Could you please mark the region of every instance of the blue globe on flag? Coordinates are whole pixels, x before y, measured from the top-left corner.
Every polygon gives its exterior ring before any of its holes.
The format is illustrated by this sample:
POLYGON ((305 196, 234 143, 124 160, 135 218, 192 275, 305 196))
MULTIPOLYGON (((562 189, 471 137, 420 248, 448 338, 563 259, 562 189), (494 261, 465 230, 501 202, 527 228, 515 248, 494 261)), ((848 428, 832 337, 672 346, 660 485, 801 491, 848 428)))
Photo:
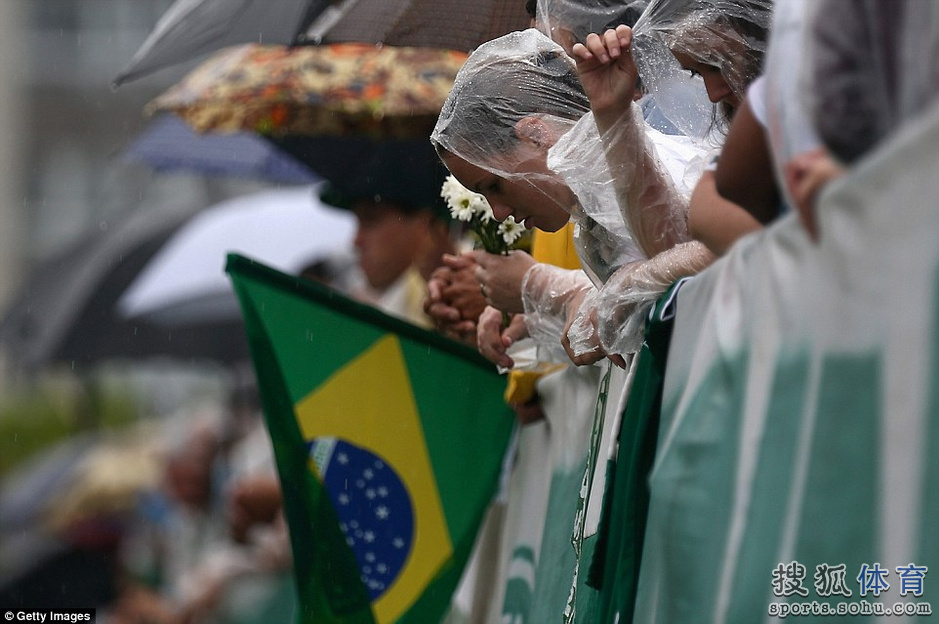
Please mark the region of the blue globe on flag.
POLYGON ((362 581, 373 601, 380 597, 393 583, 403 568, 413 543, 414 535, 414 510, 411 498, 402 480, 393 467, 373 452, 342 439, 334 438, 317 438, 308 443, 310 455, 316 465, 339 519, 340 527, 358 562, 362 581))

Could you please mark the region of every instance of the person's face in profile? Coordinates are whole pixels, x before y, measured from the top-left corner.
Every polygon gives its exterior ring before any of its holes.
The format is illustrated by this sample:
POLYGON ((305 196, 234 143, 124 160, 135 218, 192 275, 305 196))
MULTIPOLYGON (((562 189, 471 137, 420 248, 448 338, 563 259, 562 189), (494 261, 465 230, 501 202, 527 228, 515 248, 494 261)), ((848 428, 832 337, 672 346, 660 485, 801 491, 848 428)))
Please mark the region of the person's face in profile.
POLYGON ((545 166, 546 150, 543 155, 523 145, 517 149, 531 151, 531 154, 519 154, 513 177, 503 177, 475 165, 453 154, 446 154, 443 159, 450 172, 467 188, 486 197, 497 220, 502 221, 511 215, 527 228, 536 228, 552 232, 563 228, 570 219, 568 208, 576 201, 573 193, 545 166))
POLYGON ((402 210, 394 204, 386 202, 360 201, 352 207, 358 222, 358 227, 354 242, 359 254, 360 265, 370 285, 375 289, 382 290, 392 285, 414 261, 417 250, 422 249, 429 225, 430 215, 425 212, 410 212, 402 210))
POLYGON ((673 54, 683 68, 691 72, 692 76, 701 76, 710 101, 715 104, 721 103, 726 105, 735 110, 740 104, 739 98, 728 83, 718 67, 702 62, 695 57, 685 52, 673 50, 673 54))

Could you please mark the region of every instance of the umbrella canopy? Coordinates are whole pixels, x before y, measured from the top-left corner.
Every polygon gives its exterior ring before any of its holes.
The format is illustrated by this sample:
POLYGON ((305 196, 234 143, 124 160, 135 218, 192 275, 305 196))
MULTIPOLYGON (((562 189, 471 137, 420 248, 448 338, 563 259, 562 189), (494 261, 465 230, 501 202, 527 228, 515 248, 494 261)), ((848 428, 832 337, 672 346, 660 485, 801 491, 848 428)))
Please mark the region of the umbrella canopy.
POLYGON ((440 195, 441 187, 447 173, 429 140, 425 137, 410 139, 389 139, 378 141, 363 137, 311 137, 299 135, 290 135, 280 138, 270 137, 269 140, 329 181, 328 203, 345 207, 359 199, 380 197, 388 201, 406 206, 438 208, 445 214, 449 213, 440 195))
POLYGON ((268 135, 363 135, 377 137, 427 136, 467 54, 448 50, 345 44, 296 48, 250 44, 230 48, 211 57, 183 80, 148 105, 147 112, 166 111, 178 114, 198 131, 231 132, 252 131, 268 135))
POLYGON ((177 0, 164 14, 125 68, 114 80, 115 86, 138 78, 162 68, 193 59, 228 46, 252 42, 289 44, 315 15, 330 5, 329 0, 177 0))
POLYGON ((476 0, 472 2, 461 0, 344 0, 324 10, 298 38, 298 43, 372 42, 396 46, 443 48, 469 52, 485 42, 513 31, 528 28, 530 21, 523 0, 476 0))
POLYGON ((33 370, 53 360, 67 360, 69 355, 82 358, 72 347, 73 338, 88 330, 99 336, 100 343, 92 346, 93 353, 108 348, 105 344, 122 332, 109 310, 134 277, 177 228, 196 212, 195 207, 185 206, 158 211, 141 211, 102 232, 95 232, 62 252, 36 266, 25 279, 21 291, 7 310, 0 325, 0 343, 15 364, 27 370, 33 370), (115 328, 113 333, 102 332, 101 326, 115 328))
POLYGON ((158 69, 193 59, 224 47, 246 43, 280 44, 307 43, 381 43, 394 46, 425 47, 471 51, 484 42, 516 30, 527 28, 530 21, 522 1, 482 0, 467 2, 460 0, 177 0, 166 12, 127 66, 115 79, 115 86, 142 77, 158 69))
POLYGON ((188 208, 134 213, 126 220, 92 236, 36 267, 0 323, 0 343, 13 363, 28 373, 59 361, 80 368, 103 360, 165 356, 230 364, 248 357, 243 324, 237 313, 233 294, 224 278, 223 267, 226 251, 237 251, 287 271, 295 271, 316 258, 349 245, 355 229, 353 216, 318 204, 314 186, 262 192, 228 201, 204 211, 188 208), (190 238, 190 226, 200 233, 200 244, 219 254, 200 265, 181 266, 180 273, 170 276, 150 265, 190 238), (173 306, 192 307, 182 295, 168 289, 152 276, 164 276, 190 297, 215 296, 223 305, 197 315, 172 314, 173 306), (156 292, 165 313, 159 318, 149 318, 146 314, 156 302, 144 296, 156 292), (201 275, 201 291, 195 293, 193 283, 201 275))
POLYGON ((224 269, 226 254, 234 251, 254 258, 282 271, 296 273, 314 258, 327 257, 350 249, 356 227, 354 218, 349 212, 332 208, 319 203, 313 190, 308 187, 300 189, 287 189, 267 192, 224 202, 201 212, 180 228, 143 269, 116 303, 123 318, 149 318, 163 324, 181 321, 236 320, 240 318, 240 311, 224 269))
POLYGON ((173 115, 163 115, 158 118, 126 148, 122 155, 125 160, 144 163, 160 173, 187 172, 205 175, 256 179, 274 183, 308 185, 318 181, 319 177, 306 165, 256 134, 247 132, 222 135, 196 133, 181 119, 173 115))

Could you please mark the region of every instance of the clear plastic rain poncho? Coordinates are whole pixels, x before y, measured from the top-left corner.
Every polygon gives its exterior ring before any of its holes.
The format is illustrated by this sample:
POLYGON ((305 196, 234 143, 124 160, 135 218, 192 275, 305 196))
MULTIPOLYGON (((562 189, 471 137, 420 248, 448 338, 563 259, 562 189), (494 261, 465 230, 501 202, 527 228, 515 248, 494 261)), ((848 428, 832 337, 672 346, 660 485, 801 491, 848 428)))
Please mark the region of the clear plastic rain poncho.
MULTIPOLYGON (((531 186, 542 191, 543 201, 569 214, 575 223, 576 247, 585 270, 570 271, 544 265, 534 267, 538 278, 528 274, 523 285, 523 298, 529 332, 539 345, 543 361, 562 361, 566 358, 559 340, 566 322, 568 306, 578 295, 602 283, 615 268, 643 257, 625 225, 614 198, 585 208, 576 198, 568 202, 545 190, 566 183, 559 174, 546 168, 536 172, 520 165, 532 155, 530 149, 525 149, 516 127, 523 120, 535 118, 547 125, 554 137, 564 135, 589 113, 589 103, 581 88, 572 60, 555 44, 535 29, 510 34, 484 44, 471 55, 457 77, 431 137, 437 147, 506 180, 531 186)), ((542 148, 543 156, 547 157, 550 139, 542 148)), ((589 129, 593 124, 581 124, 589 129)))
MULTIPOLYGON (((612 267, 599 288, 586 294, 568 334, 572 350, 579 355, 592 351, 600 344, 607 353, 632 353, 641 346, 644 312, 675 279, 698 272, 714 259, 700 243, 690 242, 686 224, 689 197, 706 161, 705 154, 685 138, 663 135, 644 122, 635 105, 629 152, 624 159, 608 167, 590 167, 588 163, 606 163, 605 149, 592 115, 587 116, 559 140, 549 153, 548 165, 565 179, 586 207, 619 205, 623 212, 619 214, 626 222, 642 250, 642 261, 612 267)), ((538 291, 533 270, 526 291, 533 301, 538 291)))
MULTIPOLYGON (((717 153, 722 140, 718 125, 730 112, 726 106, 716 108, 709 103, 703 81, 681 68, 673 53, 682 53, 702 64, 716 67, 737 98, 742 99, 750 82, 759 74, 772 14, 772 0, 650 0, 646 9, 635 23, 632 50, 646 98, 651 98, 656 109, 687 136, 717 153)), ((586 350, 594 339, 591 335, 594 324, 602 347, 608 353, 626 353, 638 347, 642 319, 655 294, 674 279, 697 272, 707 266, 714 258, 699 244, 676 238, 671 247, 642 266, 621 271, 605 284, 598 294, 581 306, 581 313, 568 335, 577 350, 586 350)), ((569 46, 571 34, 580 38, 596 24, 612 27, 617 26, 617 18, 611 15, 609 3, 602 0, 540 0, 539 19, 542 27, 569 46)), ((641 155, 636 149, 636 107, 632 107, 613 124, 607 119, 602 139, 613 178, 621 183, 618 198, 630 197, 630 174, 641 155)), ((647 199, 631 196, 632 203, 647 204, 647 199)))
POLYGON ((601 33, 622 24, 633 26, 647 7, 650 0, 538 0, 536 22, 538 29, 562 46, 569 54, 574 43, 583 42, 589 33, 601 33))
POLYGON ((706 65, 717 67, 738 98, 742 99, 750 82, 760 73, 772 14, 773 0, 655 0, 624 2, 609 0, 539 0, 538 13, 540 27, 563 45, 568 41, 583 41, 590 32, 603 33, 602 29, 630 23, 635 9, 645 4, 646 8, 633 25, 634 38, 632 48, 645 91, 655 100, 655 105, 685 136, 713 141, 714 120, 722 121, 722 115, 715 116, 700 77, 693 77, 679 65, 672 52, 683 53, 706 65))
MULTIPOLYGON (((673 53, 683 53, 704 64, 718 68, 731 89, 742 101, 748 85, 761 73, 762 60, 766 49, 773 8, 773 0, 651 0, 648 7, 635 25, 637 43, 648 38, 657 39, 673 53)), ((640 45, 637 53, 641 54, 652 47, 640 45)), ((644 78, 643 61, 639 60, 640 70, 644 78)))
POLYGON ((827 147, 843 162, 852 163, 910 118, 922 113, 939 99, 939 2, 932 0, 817 0, 812 2, 812 10, 808 54, 811 66, 806 92, 817 129, 827 147))
POLYGON ((511 34, 488 43, 475 50, 458 76, 431 138, 437 147, 505 180, 531 185, 542 192, 545 200, 568 212, 577 225, 575 239, 586 272, 569 271, 538 264, 525 276, 522 294, 530 333, 543 345, 554 344, 557 348, 573 301, 610 279, 616 270, 640 262, 687 239, 686 216, 690 186, 683 184, 693 149, 679 140, 652 131, 647 138, 640 114, 637 150, 647 155, 630 175, 637 196, 656 196, 659 201, 643 205, 626 203, 617 199, 614 176, 607 166, 604 150, 572 62, 558 45, 534 29, 511 34), (554 131, 553 145, 545 145, 546 168, 531 167, 531 150, 521 150, 517 127, 520 121, 534 117, 554 131), (684 161, 674 167, 681 189, 655 155, 658 143, 677 154, 685 148, 684 161), (565 205, 544 189, 561 184, 574 192, 575 200, 565 205))

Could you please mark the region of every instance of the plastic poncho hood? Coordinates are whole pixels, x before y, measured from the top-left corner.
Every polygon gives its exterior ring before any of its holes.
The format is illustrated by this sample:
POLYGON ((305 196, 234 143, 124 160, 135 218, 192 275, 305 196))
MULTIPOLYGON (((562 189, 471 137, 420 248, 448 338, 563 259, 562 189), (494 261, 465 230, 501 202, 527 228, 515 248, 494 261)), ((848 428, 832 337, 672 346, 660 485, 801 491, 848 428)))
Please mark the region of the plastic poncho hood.
POLYGON ((528 173, 516 175, 517 157, 514 152, 521 142, 515 128, 520 120, 531 117, 550 123, 562 134, 590 110, 589 103, 580 84, 574 63, 559 46, 535 29, 511 33, 484 44, 472 53, 456 77, 450 93, 443 106, 430 139, 439 151, 445 150, 472 164, 504 178, 530 177, 528 173))

